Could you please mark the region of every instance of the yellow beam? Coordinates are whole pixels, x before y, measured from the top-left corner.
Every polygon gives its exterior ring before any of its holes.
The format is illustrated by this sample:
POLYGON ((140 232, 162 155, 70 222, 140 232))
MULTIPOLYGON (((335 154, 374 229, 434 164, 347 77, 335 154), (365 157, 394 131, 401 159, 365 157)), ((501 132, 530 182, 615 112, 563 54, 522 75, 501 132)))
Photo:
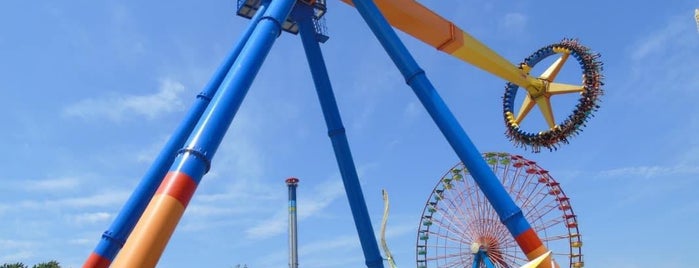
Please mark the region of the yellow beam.
MULTIPOLYGON (((455 25, 414 0, 373 0, 389 23, 394 27, 440 50, 501 78, 516 84, 523 88, 530 90, 536 78, 530 77, 527 72, 522 70, 455 25)), ((352 5, 352 0, 341 0, 346 3, 352 5)))

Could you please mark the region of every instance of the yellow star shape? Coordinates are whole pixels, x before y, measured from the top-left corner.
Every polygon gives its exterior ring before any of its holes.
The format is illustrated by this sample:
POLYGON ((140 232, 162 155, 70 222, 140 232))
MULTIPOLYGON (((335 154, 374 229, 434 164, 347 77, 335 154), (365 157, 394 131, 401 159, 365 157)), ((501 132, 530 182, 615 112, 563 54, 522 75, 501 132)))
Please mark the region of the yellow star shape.
POLYGON ((570 55, 570 50, 553 48, 555 52, 562 52, 562 55, 552 64, 533 82, 531 86, 526 88, 528 93, 523 102, 514 120, 517 125, 525 118, 536 104, 538 106, 548 125, 552 129, 556 127, 556 121, 555 121, 550 99, 554 95, 583 92, 584 88, 582 85, 576 85, 553 82, 570 55))

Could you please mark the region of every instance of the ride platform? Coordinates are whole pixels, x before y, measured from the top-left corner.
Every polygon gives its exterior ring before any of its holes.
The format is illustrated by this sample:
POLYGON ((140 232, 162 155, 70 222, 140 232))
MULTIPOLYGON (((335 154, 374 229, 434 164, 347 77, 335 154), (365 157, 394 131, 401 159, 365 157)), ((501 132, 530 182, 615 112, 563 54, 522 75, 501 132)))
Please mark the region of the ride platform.
MULTIPOLYGON (((324 44, 329 38, 325 24, 324 16, 327 10, 326 4, 326 0, 298 0, 297 3, 305 4, 313 7, 314 10, 312 19, 317 41, 324 44)), ((237 15, 245 18, 250 19, 256 14, 262 4, 262 0, 237 0, 237 15)), ((299 24, 290 16, 288 16, 282 25, 282 29, 286 32, 297 35, 299 31, 299 24)))

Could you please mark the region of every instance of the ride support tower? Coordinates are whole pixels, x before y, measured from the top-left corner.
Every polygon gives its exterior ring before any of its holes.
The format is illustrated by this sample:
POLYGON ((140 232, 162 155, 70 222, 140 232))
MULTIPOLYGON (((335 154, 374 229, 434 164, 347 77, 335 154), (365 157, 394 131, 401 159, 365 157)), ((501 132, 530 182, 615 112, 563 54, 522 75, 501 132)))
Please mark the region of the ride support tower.
POLYGON ((288 200, 289 222, 289 268, 298 268, 298 254, 297 247, 298 249, 297 232, 297 213, 296 194, 296 190, 298 185, 299 179, 291 177, 285 180, 288 190, 288 200))

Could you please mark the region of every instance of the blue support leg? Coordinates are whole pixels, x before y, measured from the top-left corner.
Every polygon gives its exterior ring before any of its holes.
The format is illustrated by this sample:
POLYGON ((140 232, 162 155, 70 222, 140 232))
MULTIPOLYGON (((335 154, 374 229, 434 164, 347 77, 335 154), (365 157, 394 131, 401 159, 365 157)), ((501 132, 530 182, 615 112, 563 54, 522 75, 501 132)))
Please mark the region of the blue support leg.
POLYGON ((144 216, 139 220, 138 225, 114 263, 115 267, 154 267, 159 259, 203 176, 209 171, 214 156, 219 146, 264 60, 282 29, 282 22, 286 20, 296 0, 272 0, 270 4, 233 65, 188 139, 184 148, 180 150, 155 198, 156 202, 150 202, 144 216), (142 254, 146 249, 148 254, 142 254))
MULTIPOLYGON (((522 214, 521 210, 514 202, 490 168, 449 109, 426 76, 424 72, 418 65, 394 31, 371 0, 354 0, 355 7, 364 19, 405 78, 407 84, 411 87, 460 159, 468 169, 478 185, 512 235, 519 242, 518 236, 526 231, 532 231, 531 227, 522 214)), ((529 245, 541 245, 541 241, 537 238, 529 245)), ((525 239, 531 239, 530 235, 525 239)))
POLYGON ((312 16, 313 9, 308 5, 299 4, 295 10, 294 16, 300 24, 300 33, 306 55, 311 71, 328 130, 328 134, 331 140, 344 185, 347 196, 361 244, 367 267, 374 268, 383 268, 383 260, 380 253, 355 167, 348 142, 323 58, 313 25, 312 16))
POLYGON ((178 150, 182 147, 222 82, 264 13, 270 0, 264 0, 249 25, 243 33, 239 40, 218 68, 209 82, 200 93, 187 114, 145 174, 136 188, 110 226, 103 234, 100 241, 84 265, 83 268, 100 268, 109 266, 125 243, 127 239, 164 177, 175 158, 178 150))
POLYGON ((484 263, 486 267, 487 268, 496 268, 494 264, 490 258, 488 256, 486 252, 482 252, 482 258, 484 263))
POLYGON ((480 250, 478 253, 474 254, 473 253, 474 257, 473 262, 471 266, 471 268, 480 268, 480 265, 482 257, 480 250))

